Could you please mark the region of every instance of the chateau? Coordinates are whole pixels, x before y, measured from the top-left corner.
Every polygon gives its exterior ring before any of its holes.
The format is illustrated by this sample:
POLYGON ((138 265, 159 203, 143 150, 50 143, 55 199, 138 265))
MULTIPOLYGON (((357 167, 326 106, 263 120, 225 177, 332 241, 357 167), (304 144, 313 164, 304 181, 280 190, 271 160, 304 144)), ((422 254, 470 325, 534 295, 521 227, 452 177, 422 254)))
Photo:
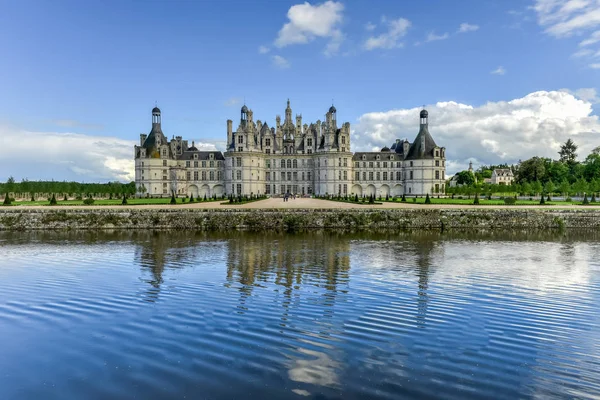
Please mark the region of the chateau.
POLYGON ((331 105, 324 120, 303 125, 301 115, 292 116, 292 110, 288 99, 284 120, 278 114, 274 127, 255 119, 253 113, 245 104, 242 108, 238 126, 234 132, 232 119, 227 121, 227 142, 225 154, 219 151, 201 151, 180 136, 168 140, 161 128, 161 110, 156 106, 152 111, 152 128, 149 134, 140 134, 140 144, 134 147, 135 161, 135 180, 139 195, 168 196, 174 193, 178 196, 192 195, 196 198, 207 196, 264 194, 269 195, 295 194, 300 195, 325 194, 390 196, 435 194, 445 192, 445 148, 437 146, 428 129, 428 111, 420 111, 420 128, 414 142, 398 139, 392 145, 377 152, 351 152, 350 135, 350 123, 337 124, 337 109, 331 105))

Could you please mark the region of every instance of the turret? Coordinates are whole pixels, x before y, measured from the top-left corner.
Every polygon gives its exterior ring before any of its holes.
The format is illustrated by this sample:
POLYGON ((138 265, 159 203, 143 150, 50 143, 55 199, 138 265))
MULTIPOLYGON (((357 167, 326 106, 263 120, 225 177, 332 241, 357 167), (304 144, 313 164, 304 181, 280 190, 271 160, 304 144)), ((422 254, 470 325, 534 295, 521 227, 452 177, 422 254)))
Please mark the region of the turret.
POLYGON ((248 109, 245 103, 241 109, 240 125, 243 127, 245 127, 247 123, 248 117, 247 112, 248 114, 248 109))
POLYGON ((140 134, 140 146, 144 146, 143 145, 147 137, 147 134, 140 134))
POLYGON ((428 111, 424 109, 420 112, 420 123, 421 127, 427 127, 428 123, 428 111))

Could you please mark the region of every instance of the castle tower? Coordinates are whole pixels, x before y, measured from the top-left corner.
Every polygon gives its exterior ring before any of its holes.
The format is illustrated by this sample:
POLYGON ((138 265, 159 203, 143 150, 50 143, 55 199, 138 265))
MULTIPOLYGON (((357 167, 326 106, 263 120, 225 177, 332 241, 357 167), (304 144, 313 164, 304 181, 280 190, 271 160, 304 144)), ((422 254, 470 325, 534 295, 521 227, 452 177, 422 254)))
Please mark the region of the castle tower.
POLYGON ((245 103, 241 109, 241 112, 240 125, 245 128, 248 120, 248 109, 245 103))

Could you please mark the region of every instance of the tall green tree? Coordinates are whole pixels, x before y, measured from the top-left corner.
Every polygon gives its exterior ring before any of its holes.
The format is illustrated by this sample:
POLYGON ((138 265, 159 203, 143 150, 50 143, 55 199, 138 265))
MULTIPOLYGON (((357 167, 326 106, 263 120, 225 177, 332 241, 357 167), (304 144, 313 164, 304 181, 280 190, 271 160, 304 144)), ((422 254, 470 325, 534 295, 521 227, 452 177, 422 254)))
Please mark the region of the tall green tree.
POLYGON ((457 174, 457 184, 462 185, 471 185, 475 184, 475 178, 473 174, 468 171, 462 171, 457 174))
POLYGON ((545 181, 545 176, 546 172, 545 165, 545 159, 538 157, 531 157, 533 158, 520 162, 519 164, 516 177, 517 182, 520 183, 526 182, 545 181))
POLYGON ((559 153, 560 157, 560 161, 568 164, 572 164, 576 162, 577 153, 576 153, 578 146, 570 138, 562 145, 561 145, 559 153))

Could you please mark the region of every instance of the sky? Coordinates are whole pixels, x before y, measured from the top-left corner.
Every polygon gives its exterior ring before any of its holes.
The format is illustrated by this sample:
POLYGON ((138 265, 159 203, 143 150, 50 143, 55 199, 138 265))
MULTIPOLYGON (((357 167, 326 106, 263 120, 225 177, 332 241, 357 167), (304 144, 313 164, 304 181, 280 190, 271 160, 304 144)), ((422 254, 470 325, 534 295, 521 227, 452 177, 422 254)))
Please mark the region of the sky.
POLYGON ((580 160, 600 144, 600 0, 391 0, 306 2, 294 1, 129 0, 84 1, 74 0, 4 1, 0 21, 0 132, 0 182, 8 178, 70 180, 83 182, 128 181, 133 179, 133 146, 139 142, 139 134, 151 131, 151 110, 156 104, 161 108, 163 130, 168 137, 182 136, 200 148, 224 150, 227 119, 232 119, 236 128, 244 102, 254 113, 254 118, 272 126, 290 98, 293 114, 302 114, 305 124, 322 119, 332 103, 336 105, 339 122, 351 122, 351 151, 376 151, 400 138, 412 141, 418 132, 419 110, 424 106, 429 110, 429 129, 437 144, 446 147, 448 176, 473 165, 517 162, 535 156, 557 158, 559 146, 571 137, 579 147, 580 160))

